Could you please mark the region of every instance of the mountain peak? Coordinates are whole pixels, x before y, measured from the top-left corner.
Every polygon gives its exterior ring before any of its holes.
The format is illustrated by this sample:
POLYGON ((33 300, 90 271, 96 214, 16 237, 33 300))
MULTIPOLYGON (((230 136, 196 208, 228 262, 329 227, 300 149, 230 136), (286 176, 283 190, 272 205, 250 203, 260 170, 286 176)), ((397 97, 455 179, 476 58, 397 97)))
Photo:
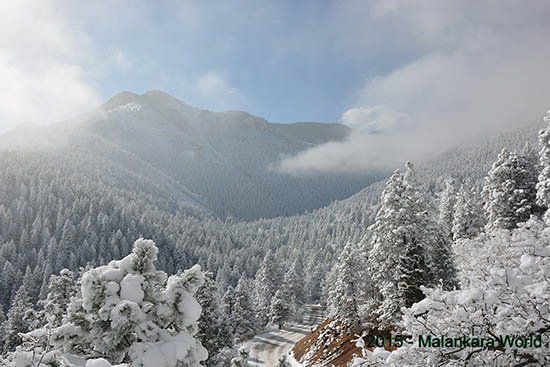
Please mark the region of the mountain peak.
POLYGON ((139 96, 144 102, 148 102, 154 105, 168 105, 173 107, 177 105, 182 106, 187 106, 191 107, 177 98, 159 90, 151 90, 144 93, 139 96))
POLYGON ((137 100, 140 96, 137 94, 127 91, 122 91, 111 98, 106 102, 102 105, 106 110, 114 108, 137 100))
POLYGON ((115 95, 102 105, 102 108, 107 111, 111 111, 128 105, 145 106, 163 110, 167 108, 170 109, 174 109, 185 114, 190 114, 194 116, 200 114, 200 109, 193 107, 166 93, 159 90, 151 90, 141 94, 137 94, 132 92, 126 91, 121 92, 115 95))
POLYGON ((174 99, 176 98, 160 90, 154 89, 141 94, 144 96, 158 97, 174 99))

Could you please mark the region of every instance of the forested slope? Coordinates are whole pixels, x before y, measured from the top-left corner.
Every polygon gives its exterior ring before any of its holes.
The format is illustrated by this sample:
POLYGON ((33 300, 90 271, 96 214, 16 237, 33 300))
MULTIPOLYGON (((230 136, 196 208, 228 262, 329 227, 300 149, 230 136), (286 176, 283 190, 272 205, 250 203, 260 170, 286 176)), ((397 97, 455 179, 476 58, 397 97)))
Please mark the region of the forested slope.
POLYGON ((115 168, 106 174, 125 177, 127 173, 143 177, 140 183, 147 190, 164 191, 171 200, 192 203, 220 217, 234 217, 247 220, 297 214, 327 205, 332 201, 346 198, 383 176, 381 172, 365 172, 341 175, 330 173, 318 173, 300 177, 288 175, 273 169, 281 158, 298 153, 314 145, 333 140, 343 140, 351 129, 338 124, 300 123, 288 125, 270 123, 263 119, 241 111, 227 111, 219 113, 197 109, 159 91, 152 91, 139 95, 127 92, 120 93, 98 108, 73 120, 59 123, 47 128, 22 128, 0 138, 0 145, 6 149, 54 153, 66 160, 74 160, 75 167, 90 174, 98 173, 97 166, 106 162, 115 168))

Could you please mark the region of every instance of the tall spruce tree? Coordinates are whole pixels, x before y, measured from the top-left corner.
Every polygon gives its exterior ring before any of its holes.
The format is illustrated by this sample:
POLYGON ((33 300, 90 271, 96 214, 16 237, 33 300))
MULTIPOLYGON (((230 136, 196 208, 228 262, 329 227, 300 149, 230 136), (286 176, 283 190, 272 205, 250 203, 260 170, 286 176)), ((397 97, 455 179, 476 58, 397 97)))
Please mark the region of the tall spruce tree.
POLYGON ((456 285, 451 257, 448 253, 450 249, 441 235, 434 217, 429 213, 433 210, 429 199, 411 164, 407 161, 407 171, 403 174, 397 170, 392 176, 387 184, 382 197, 382 205, 376 217, 375 222, 370 228, 372 232, 372 249, 369 254, 368 267, 371 278, 378 288, 382 298, 377 308, 380 328, 389 330, 395 327, 401 316, 401 307, 408 306, 420 299, 420 285, 432 286, 441 282, 456 285), (446 254, 443 258, 440 254, 446 254))
POLYGON ((291 309, 291 313, 294 315, 301 315, 301 310, 305 300, 303 280, 304 276, 301 261, 298 257, 291 265, 284 274, 282 289, 286 296, 291 309))
MULTIPOLYGON (((5 328, 4 330, 6 317, 2 306, 0 304, 0 335, 4 336, 2 338, 6 335, 5 328)), ((0 357, 3 351, 3 339, 0 339, 0 357)))
POLYGON ((450 178, 445 181, 445 187, 441 192, 439 198, 439 212, 438 223, 443 231, 445 235, 448 239, 452 239, 453 235, 452 230, 452 226, 457 198, 456 182, 450 178))
POLYGON ((485 180, 482 194, 484 201, 484 206, 488 221, 485 229, 492 230, 501 228, 508 229, 514 228, 516 223, 515 214, 513 211, 509 200, 512 194, 514 188, 513 175, 509 166, 511 153, 507 149, 503 149, 494 163, 485 180))
POLYGON ((32 307, 28 293, 24 286, 21 286, 17 291, 13 300, 12 305, 8 312, 7 317, 3 325, 3 330, 4 335, 3 340, 3 353, 13 351, 22 341, 20 334, 29 332, 34 325, 36 317, 35 313, 32 307))
POLYGON ((233 287, 229 286, 226 291, 221 300, 222 306, 222 310, 223 312, 225 317, 230 317, 233 313, 235 302, 235 291, 233 287))
POLYGON ((534 160, 531 147, 527 146, 522 155, 503 149, 494 163, 485 180, 482 194, 488 221, 486 226, 486 230, 505 229, 511 230, 517 227, 517 224, 528 220, 536 205, 536 190, 538 171, 538 166, 534 160))
POLYGON ((517 188, 515 189, 511 200, 514 204, 514 208, 518 217, 519 222, 526 222, 533 213, 537 213, 539 208, 536 202, 538 177, 540 170, 539 157, 535 148, 528 141, 518 157, 517 170, 517 188))
MULTIPOLYGON (((544 117, 544 121, 548 123, 547 127, 539 132, 539 143, 541 147, 539 152, 540 160, 540 173, 538 177, 537 190, 537 204, 544 209, 550 208, 550 111, 548 111, 547 116, 544 117)), ((546 210, 545 219, 546 223, 550 223, 550 213, 546 210)))
POLYGON ((277 290, 280 280, 280 276, 274 256, 271 250, 268 250, 256 275, 255 282, 255 307, 257 314, 258 321, 261 327, 265 327, 269 323, 269 318, 271 301, 277 290))
POLYGON ((394 298, 391 302, 404 307, 409 307, 413 304, 422 300, 425 297, 420 287, 426 284, 429 280, 430 273, 425 271, 427 266, 425 249, 416 239, 412 239, 411 243, 406 246, 404 253, 400 256, 397 267, 394 271, 399 275, 396 292, 389 295, 394 298))
POLYGON ((231 315, 231 323, 234 329, 235 336, 241 339, 245 339, 254 335, 256 330, 255 319, 255 311, 252 297, 253 285, 250 279, 240 278, 234 293, 234 300, 233 309, 231 315))
POLYGON ((466 183, 461 186, 458 192, 455 207, 455 215, 453 221, 453 240, 472 238, 478 235, 482 230, 485 224, 485 218, 483 208, 481 204, 480 196, 478 191, 471 187, 466 183))
POLYGON ((200 317, 198 321, 198 330, 196 337, 206 349, 209 354, 209 358, 203 363, 207 366, 215 366, 213 357, 223 348, 232 346, 232 341, 233 337, 231 328, 229 324, 229 317, 225 316, 222 309, 217 287, 211 272, 205 273, 205 283, 196 291, 196 298, 202 309, 200 317))
POLYGON ((289 320, 290 314, 290 308, 288 304, 284 294, 281 290, 277 290, 271 301, 270 308, 269 318, 271 323, 278 326, 278 329, 281 329, 284 323, 289 320))
POLYGON ((46 299, 40 302, 43 306, 43 310, 40 316, 44 323, 46 323, 51 327, 57 327, 62 325, 63 317, 66 314, 68 305, 70 302, 71 297, 75 295, 77 290, 75 286, 74 273, 64 268, 57 277, 57 275, 51 275, 46 299))
POLYGON ((366 269, 366 257, 364 253, 358 249, 358 246, 348 243, 342 251, 336 263, 331 270, 331 274, 330 278, 335 282, 329 286, 329 292, 327 296, 327 307, 331 316, 347 324, 355 327, 359 325, 361 321, 361 307, 373 296, 372 289, 372 283, 366 269))

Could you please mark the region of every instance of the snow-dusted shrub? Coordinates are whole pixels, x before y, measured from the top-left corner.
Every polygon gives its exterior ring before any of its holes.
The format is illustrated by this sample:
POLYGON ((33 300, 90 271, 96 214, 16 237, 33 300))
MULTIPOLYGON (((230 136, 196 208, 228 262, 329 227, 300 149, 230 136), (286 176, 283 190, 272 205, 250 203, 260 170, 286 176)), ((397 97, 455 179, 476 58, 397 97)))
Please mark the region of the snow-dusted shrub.
POLYGON ((539 220, 532 219, 511 233, 502 232, 475 240, 462 242, 459 252, 470 251, 469 262, 462 270, 472 274, 472 281, 461 290, 449 291, 423 288, 426 298, 404 311, 402 325, 406 334, 412 336, 413 345, 407 344, 388 355, 365 353, 363 357, 355 360, 354 367, 376 365, 407 366, 483 366, 487 365, 510 366, 531 364, 536 365, 550 365, 549 334, 550 330, 550 230, 539 220), (428 336, 435 340, 444 337, 450 339, 467 337, 468 342, 452 346, 420 345, 420 336, 425 342, 428 336), (511 338, 526 340, 510 346, 511 338), (483 337, 483 345, 479 344, 483 337))
POLYGON ((112 261, 109 265, 90 269, 83 275, 80 295, 72 298, 62 325, 52 331, 52 344, 56 349, 80 355, 101 357, 112 363, 129 363, 133 367, 155 367, 200 366, 200 361, 207 359, 207 352, 193 336, 197 331, 197 321, 202 310, 194 297, 195 292, 205 281, 198 264, 180 274, 167 277, 166 273, 156 270, 154 264, 158 250, 153 241, 140 239, 135 242, 133 253, 119 261, 112 261))

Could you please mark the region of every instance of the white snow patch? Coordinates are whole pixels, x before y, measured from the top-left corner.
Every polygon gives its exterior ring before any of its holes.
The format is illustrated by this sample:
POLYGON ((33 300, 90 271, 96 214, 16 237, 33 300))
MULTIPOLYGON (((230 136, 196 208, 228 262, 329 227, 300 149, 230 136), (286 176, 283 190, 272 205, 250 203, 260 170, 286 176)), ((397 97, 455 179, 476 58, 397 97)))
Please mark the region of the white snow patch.
POLYGON ((131 253, 130 255, 128 255, 121 260, 119 261, 117 261, 118 268, 122 271, 126 273, 130 272, 131 271, 131 267, 133 256, 131 253))
POLYGON ((293 353, 292 349, 288 352, 286 361, 289 363, 290 363, 291 367, 303 367, 303 365, 297 361, 296 360, 293 353))
POLYGON ((529 254, 524 254, 521 256, 520 263, 520 269, 525 271, 534 266, 535 262, 535 257, 529 254))
POLYGON ((121 282, 120 285, 120 298, 124 300, 128 300, 134 302, 138 304, 142 302, 144 297, 144 293, 141 286, 144 281, 144 277, 140 275, 127 274, 121 282))
POLYGON ((106 360, 102 358, 97 358, 99 359, 91 359, 87 361, 85 367, 112 367, 112 365, 106 360))
POLYGON ((188 334, 182 332, 168 340, 155 343, 138 343, 133 346, 130 352, 134 364, 145 367, 170 367, 175 366, 182 362, 187 362, 191 365, 199 364, 199 362, 208 358, 208 354, 207 350, 188 334))
POLYGON ((388 351, 383 348, 379 347, 378 347, 373 350, 372 355, 374 358, 386 359, 391 355, 391 352, 388 351))
POLYGON ((143 106, 137 103, 133 102, 129 102, 129 103, 122 105, 116 107, 107 111, 108 113, 119 112, 137 112, 141 110, 143 106))
POLYGON ((110 281, 119 282, 121 281, 124 275, 124 273, 119 269, 108 269, 103 272, 103 277, 106 281, 110 281))
POLYGON ((472 289, 468 289, 464 290, 460 296, 459 295, 458 302, 461 304, 467 304, 472 302, 481 298, 483 294, 483 290, 479 288, 474 288, 472 289))

